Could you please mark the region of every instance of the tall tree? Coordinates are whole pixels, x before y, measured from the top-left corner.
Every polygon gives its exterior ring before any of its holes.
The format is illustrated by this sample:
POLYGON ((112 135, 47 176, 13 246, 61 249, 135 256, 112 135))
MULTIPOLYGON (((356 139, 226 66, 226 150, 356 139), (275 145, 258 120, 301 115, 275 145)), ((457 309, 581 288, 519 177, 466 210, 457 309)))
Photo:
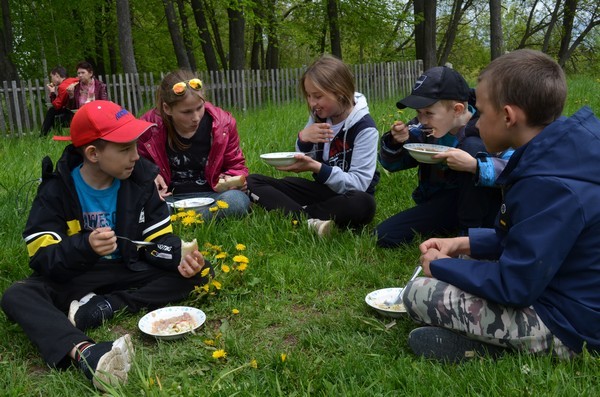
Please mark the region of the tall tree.
POLYGON ((179 68, 184 69, 191 70, 191 68, 179 26, 175 12, 172 0, 163 0, 168 29, 169 31, 179 68))
POLYGON ((327 0, 326 4, 327 16, 329 27, 330 34, 331 54, 341 59, 342 59, 341 36, 339 22, 339 15, 338 4, 337 0, 327 0))
POLYGON ((193 52, 193 42, 191 33, 188 22, 187 17, 185 10, 185 5, 184 0, 177 0, 178 9, 182 27, 183 39, 191 70, 196 71, 197 69, 196 59, 193 52))
POLYGON ((0 0, 0 8, 2 16, 2 25, 0 25, 0 81, 18 80, 19 77, 15 66, 10 57, 13 52, 13 33, 10 15, 9 0, 0 0))
POLYGON ((552 35, 558 21, 561 8, 562 2, 561 0, 556 0, 554 8, 551 14, 551 18, 545 33, 543 42, 541 50, 542 52, 547 53, 551 43, 552 35))
POLYGON ((438 64, 442 65, 447 63, 458 32, 461 21, 466 11, 470 8, 473 3, 472 0, 454 0, 449 23, 444 33, 440 46, 441 50, 438 50, 438 64))
POLYGON ((227 9, 227 13, 229 21, 229 70, 241 70, 245 68, 245 19, 241 3, 239 0, 230 0, 227 9))
POLYGON ((489 0, 490 10, 490 44, 491 58, 492 60, 502 55, 503 49, 502 22, 502 7, 501 0, 489 0))
POLYGON ((117 0, 116 5, 116 9, 118 32, 120 57, 124 73, 130 73, 134 74, 137 73, 137 68, 134 53, 131 25, 131 15, 129 5, 129 0, 117 0))
POLYGON ((206 65, 208 71, 215 71, 219 70, 219 66, 214 48, 207 21, 205 10, 202 1, 198 0, 191 0, 191 2, 194 18, 197 28, 206 65))
POLYGON ((415 20, 415 43, 416 57, 423 60, 423 66, 425 70, 437 65, 436 54, 436 14, 437 0, 415 0, 413 5, 415 20))
MULTIPOLYGON (((573 41, 573 33, 575 17, 577 14, 579 4, 579 0, 566 0, 564 5, 562 34, 558 56, 558 63, 564 67, 571 57, 576 48, 582 43, 584 39, 596 26, 600 25, 600 6, 596 0, 587 6, 591 7, 586 10, 590 20, 585 24, 580 22, 578 25, 579 31, 578 35, 573 41)), ((584 1, 583 5, 587 5, 584 1)))

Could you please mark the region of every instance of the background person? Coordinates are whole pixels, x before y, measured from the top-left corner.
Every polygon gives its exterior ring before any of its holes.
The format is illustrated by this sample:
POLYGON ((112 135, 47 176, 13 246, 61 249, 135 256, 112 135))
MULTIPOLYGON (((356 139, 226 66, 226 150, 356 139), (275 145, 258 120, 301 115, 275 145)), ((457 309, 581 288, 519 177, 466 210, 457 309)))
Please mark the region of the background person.
MULTIPOLYGON (((155 181, 162 197, 171 202, 189 198, 204 197, 227 202, 228 208, 220 208, 216 213, 217 218, 227 216, 240 216, 248 213, 250 201, 245 192, 246 188, 245 177, 248 173, 238 134, 236 121, 231 114, 215 106, 206 100, 201 81, 191 71, 179 70, 165 76, 158 89, 156 107, 143 115, 141 119, 157 124, 140 137, 137 144, 140 155, 154 162, 159 167, 160 173, 155 181), (223 182, 238 181, 234 186, 221 187, 223 182)), ((209 205, 195 209, 206 219, 213 218, 213 213, 209 211, 209 205)))
POLYGON ((286 177, 279 179, 253 173, 248 178, 248 189, 254 202, 268 210, 281 210, 285 213, 297 216, 304 213, 308 218, 309 226, 320 235, 328 234, 332 223, 342 227, 359 227, 368 224, 374 217, 376 206, 374 194, 379 175, 376 170, 378 133, 374 122, 370 115, 366 99, 362 94, 355 92, 354 79, 350 70, 341 60, 331 56, 323 56, 306 69, 300 80, 300 88, 305 97, 310 113, 308 123, 297 135, 296 150, 305 153, 295 155, 297 161, 293 165, 277 167, 280 171, 311 172, 314 180, 298 177, 286 177))
POLYGON ((61 66, 58 66, 50 71, 50 83, 46 86, 49 93, 51 104, 46 113, 41 129, 41 136, 46 136, 51 129, 56 126, 56 116, 60 116, 62 126, 68 126, 72 118, 73 114, 67 107, 69 100, 67 89, 70 85, 78 82, 77 78, 71 78, 67 77, 67 72, 65 68, 61 66))
POLYGON ((106 84, 95 78, 93 67, 88 61, 83 61, 78 63, 76 67, 78 79, 78 82, 70 85, 67 88, 69 99, 69 109, 78 109, 86 103, 96 100, 108 100, 108 96, 106 84))

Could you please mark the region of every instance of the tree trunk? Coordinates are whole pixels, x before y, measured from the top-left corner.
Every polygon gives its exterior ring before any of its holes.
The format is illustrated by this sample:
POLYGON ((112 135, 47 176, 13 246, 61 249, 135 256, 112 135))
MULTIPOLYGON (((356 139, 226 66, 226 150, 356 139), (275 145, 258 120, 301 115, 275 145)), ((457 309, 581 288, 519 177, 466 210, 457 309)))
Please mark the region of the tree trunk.
POLYGON ((221 62, 223 68, 226 69, 228 68, 228 62, 227 57, 224 50, 220 33, 219 25, 214 11, 215 7, 212 5, 206 2, 210 0, 201 0, 204 5, 204 9, 208 16, 208 20, 210 21, 210 25, 212 29, 214 40, 214 44, 221 62))
POLYGON ((230 3, 230 7, 227 8, 227 12, 229 20, 229 70, 240 70, 244 69, 245 65, 245 19, 240 5, 238 1, 235 1, 235 5, 230 3))
POLYGON ((551 19, 549 23, 545 34, 543 43, 541 51, 547 53, 549 48, 552 36, 552 33, 557 23, 561 5, 562 1, 560 0, 556 0, 554 9, 551 15, 551 19))
POLYGON ((168 28, 170 34, 179 68, 184 69, 191 70, 190 64, 187 55, 177 20, 172 0, 163 0, 163 1, 168 28))
POLYGON ((255 22, 253 30, 253 37, 251 50, 250 63, 250 68, 253 70, 261 70, 261 61, 263 58, 263 48, 262 41, 263 31, 262 27, 259 22, 255 22))
POLYGON ((134 52, 131 28, 131 15, 129 7, 129 0, 118 0, 116 3, 116 10, 120 57, 124 73, 129 73, 133 74, 137 73, 137 69, 134 52))
POLYGON ((183 37, 184 44, 186 51, 191 70, 196 71, 197 67, 196 60, 193 51, 193 42, 186 14, 185 13, 185 7, 184 0, 177 0, 179 15, 181 22, 183 37))
POLYGON ((436 40, 435 36, 436 22, 436 11, 437 1, 433 0, 414 0, 414 14, 416 23, 415 28, 415 46, 417 59, 422 59, 424 69, 426 70, 432 67, 436 66, 436 40))
POLYGON ((195 21, 198 31, 201 43, 201 46, 208 71, 215 71, 219 70, 219 65, 217 60, 210 33, 203 5, 200 0, 191 0, 192 7, 195 21))
POLYGON ((447 63, 449 57, 457 35, 460 22, 466 10, 472 5, 472 1, 463 2, 463 0, 455 0, 453 4, 451 18, 450 16, 450 21, 443 37, 443 41, 440 45, 440 49, 436 52, 439 54, 438 60, 438 64, 442 65, 447 63))
POLYGON ((564 67, 568 58, 568 53, 571 40, 574 22, 575 15, 576 13, 578 0, 566 0, 564 6, 562 29, 561 39, 560 43, 560 47, 558 53, 558 63, 563 67, 564 67))
POLYGON ((502 9, 501 0, 489 0, 490 8, 490 43, 491 59, 493 60, 497 58, 502 55, 503 50, 502 23, 502 9))
POLYGON ((337 0, 327 0, 327 16, 329 24, 331 50, 331 54, 341 59, 342 59, 341 37, 339 23, 339 13, 337 0))
POLYGON ((0 0, 0 6, 2 17, 2 25, 0 25, 0 82, 5 81, 18 80, 19 78, 16 68, 10 57, 13 51, 13 33, 10 15, 9 0, 0 0))
POLYGON ((275 14, 276 4, 275 0, 270 0, 266 11, 267 13, 267 40, 268 40, 265 63, 266 69, 279 69, 279 57, 280 51, 279 51, 278 28, 277 15, 275 14))

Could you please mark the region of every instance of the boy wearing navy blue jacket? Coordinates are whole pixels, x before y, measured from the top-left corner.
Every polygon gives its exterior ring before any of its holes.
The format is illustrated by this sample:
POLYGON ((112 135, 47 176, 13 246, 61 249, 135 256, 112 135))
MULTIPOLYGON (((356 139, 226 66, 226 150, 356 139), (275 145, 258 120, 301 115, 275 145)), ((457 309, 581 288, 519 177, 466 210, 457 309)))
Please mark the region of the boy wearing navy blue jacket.
POLYGON ((468 236, 449 239, 428 239, 419 246, 424 274, 433 278, 419 278, 408 284, 403 301, 411 318, 431 326, 414 329, 409 336, 409 345, 416 354, 441 360, 457 361, 485 351, 496 354, 507 350, 552 354, 562 358, 573 357, 586 348, 590 351, 600 352, 600 249, 600 208, 597 203, 600 192, 600 176, 594 167, 600 148, 600 122, 586 106, 569 118, 561 117, 567 94, 566 79, 560 66, 547 55, 535 50, 518 50, 495 59, 481 72, 477 88, 477 106, 480 112, 479 126, 487 151, 496 152, 512 147, 516 150, 496 182, 502 187, 504 200, 494 229, 471 229, 468 236), (459 255, 469 255, 471 259, 461 259, 459 255))
POLYGON ((1 306, 9 319, 19 324, 50 366, 62 369, 73 361, 98 388, 105 389, 107 384, 125 383, 134 351, 128 334, 110 342, 96 343, 83 332, 88 329, 99 326, 121 308, 133 314, 143 308, 154 308, 185 299, 193 288, 206 282, 201 271, 207 264, 198 250, 182 256, 182 241, 172 233, 169 208, 159 196, 153 180, 159 171, 154 164, 138 157, 136 139, 153 124, 139 120, 116 103, 98 100, 85 105, 73 117, 70 137, 59 137, 72 140, 72 144, 66 147, 53 173, 50 158, 43 160, 42 181, 32 206, 23 236, 27 245, 33 275, 12 285, 2 295, 1 306), (129 241, 117 239, 116 235, 156 244, 138 249, 129 241))

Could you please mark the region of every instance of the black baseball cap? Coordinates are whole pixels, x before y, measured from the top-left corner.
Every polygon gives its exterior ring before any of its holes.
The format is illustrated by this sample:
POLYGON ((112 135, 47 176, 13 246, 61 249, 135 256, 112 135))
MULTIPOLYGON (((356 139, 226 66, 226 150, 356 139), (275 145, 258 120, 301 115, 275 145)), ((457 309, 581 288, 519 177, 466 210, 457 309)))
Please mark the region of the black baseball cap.
POLYGON ((410 95, 397 102, 396 106, 400 109, 408 108, 419 109, 427 107, 442 99, 447 99, 461 101, 468 101, 470 89, 465 79, 454 69, 444 66, 437 66, 429 69, 422 74, 416 81, 410 95))

